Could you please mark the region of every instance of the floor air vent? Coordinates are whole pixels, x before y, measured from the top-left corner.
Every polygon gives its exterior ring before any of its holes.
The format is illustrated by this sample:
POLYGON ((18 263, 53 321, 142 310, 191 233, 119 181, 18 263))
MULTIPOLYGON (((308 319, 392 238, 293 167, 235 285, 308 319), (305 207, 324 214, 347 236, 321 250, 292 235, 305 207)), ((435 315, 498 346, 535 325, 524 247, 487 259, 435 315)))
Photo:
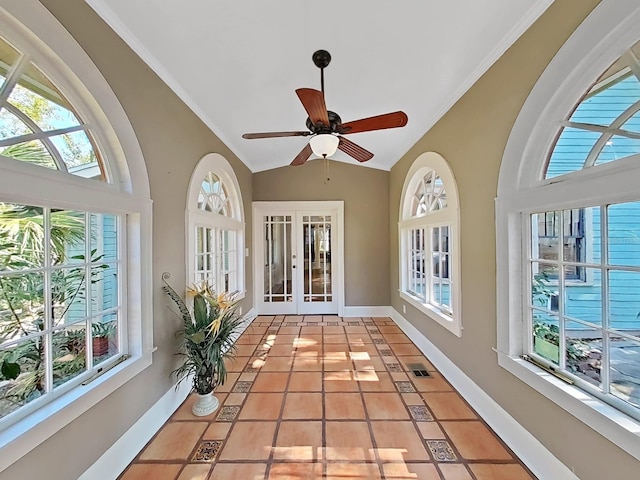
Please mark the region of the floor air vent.
POLYGON ((430 376, 425 366, 425 365, 418 363, 414 364, 407 364, 408 369, 412 372, 415 377, 428 377, 430 376))

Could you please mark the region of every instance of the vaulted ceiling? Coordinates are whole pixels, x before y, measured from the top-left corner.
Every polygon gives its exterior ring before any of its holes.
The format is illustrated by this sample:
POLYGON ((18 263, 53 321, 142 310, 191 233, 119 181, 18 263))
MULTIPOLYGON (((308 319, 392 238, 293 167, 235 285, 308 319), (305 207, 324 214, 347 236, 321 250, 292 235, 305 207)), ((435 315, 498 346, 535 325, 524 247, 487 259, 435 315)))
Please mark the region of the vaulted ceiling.
MULTIPOLYGON (((319 49, 329 50, 333 60, 325 70, 325 95, 327 108, 338 113, 344 122, 399 110, 405 111, 409 119, 405 127, 350 135, 349 139, 374 153, 375 157, 363 165, 388 171, 543 12, 554 0, 448 0, 439 2, 420 0, 397 2, 366 0, 307 2, 297 0, 245 1, 195 0, 180 1, 118 0, 86 0, 137 53, 249 168, 255 172, 288 165, 308 141, 309 136, 251 140, 242 139, 242 134, 248 132, 305 130, 306 113, 294 91, 302 87, 320 89, 320 70, 312 63, 312 54, 319 49)), ((358 163, 339 150, 332 158, 337 161, 358 163)))

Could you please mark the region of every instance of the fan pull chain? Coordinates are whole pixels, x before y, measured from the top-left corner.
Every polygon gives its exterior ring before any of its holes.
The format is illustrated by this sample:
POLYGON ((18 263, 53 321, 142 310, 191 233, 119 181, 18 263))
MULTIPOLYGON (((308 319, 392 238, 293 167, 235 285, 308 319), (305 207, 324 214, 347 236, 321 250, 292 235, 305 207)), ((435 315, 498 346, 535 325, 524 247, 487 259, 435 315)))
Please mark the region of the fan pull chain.
POLYGON ((329 160, 325 155, 324 157, 324 162, 325 180, 324 182, 325 184, 330 181, 329 170, 329 160))

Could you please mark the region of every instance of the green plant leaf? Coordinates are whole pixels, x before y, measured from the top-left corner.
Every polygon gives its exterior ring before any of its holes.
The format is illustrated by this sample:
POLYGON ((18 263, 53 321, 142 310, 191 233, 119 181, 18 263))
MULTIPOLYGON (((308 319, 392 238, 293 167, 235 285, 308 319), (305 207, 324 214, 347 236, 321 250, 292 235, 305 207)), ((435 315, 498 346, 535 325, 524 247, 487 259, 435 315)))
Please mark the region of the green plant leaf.
POLYGON ((201 331, 198 331, 193 334, 188 336, 187 338, 196 344, 200 344, 203 343, 206 337, 205 333, 201 331))
POLYGON ((0 370, 3 377, 10 380, 14 380, 20 375, 21 371, 19 364, 5 361, 3 361, 0 370))

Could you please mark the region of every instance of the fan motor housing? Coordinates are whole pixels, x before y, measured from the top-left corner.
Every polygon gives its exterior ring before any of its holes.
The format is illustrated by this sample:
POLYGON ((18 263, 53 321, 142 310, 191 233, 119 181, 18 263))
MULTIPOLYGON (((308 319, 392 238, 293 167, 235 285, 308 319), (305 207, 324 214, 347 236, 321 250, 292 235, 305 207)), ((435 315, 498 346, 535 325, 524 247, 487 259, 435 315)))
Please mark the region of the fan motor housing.
POLYGON ((329 126, 323 125, 322 123, 318 123, 314 125, 308 117, 306 123, 307 128, 314 134, 337 133, 338 129, 342 122, 340 116, 336 113, 332 111, 327 111, 329 120, 329 126))

